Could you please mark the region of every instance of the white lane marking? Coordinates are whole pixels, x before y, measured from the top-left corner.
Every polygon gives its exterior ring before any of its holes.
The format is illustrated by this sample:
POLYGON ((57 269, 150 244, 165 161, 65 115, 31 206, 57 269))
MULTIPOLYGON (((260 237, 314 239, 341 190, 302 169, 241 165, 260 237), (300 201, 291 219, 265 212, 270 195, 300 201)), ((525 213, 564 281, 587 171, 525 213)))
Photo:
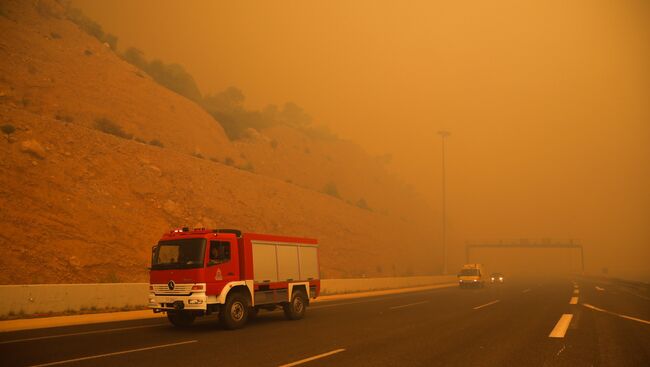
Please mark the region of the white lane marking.
POLYGON ((96 355, 67 360, 35 365, 29 367, 41 367, 48 366, 57 365, 87 360, 100 358, 117 355, 149 350, 162 348, 181 345, 195 343, 199 340, 190 340, 192 341, 187 341, 175 343, 161 345, 149 347, 135 349, 110 353, 96 355))
POLYGON ((579 295, 579 289, 574 289, 573 293, 577 295, 578 293, 579 295))
POLYGON ((408 304, 397 306, 389 307, 389 309, 398 309, 413 306, 427 303, 430 301, 421 301, 423 302, 419 302, 408 304))
POLYGON ((573 305, 577 304, 578 302, 578 297, 574 297, 576 296, 572 297, 571 296, 570 304, 573 305))
POLYGON ((599 308, 589 304, 583 304, 585 307, 598 311, 617 316, 623 318, 643 323, 648 324, 650 325, 650 321, 645 320, 617 313, 599 308))
POLYGON ((8 344, 22 342, 49 339, 66 337, 91 334, 104 333, 128 330, 157 327, 167 325, 165 322, 165 324, 161 323, 161 324, 139 326, 118 328, 106 329, 72 333, 53 335, 37 337, 20 339, 10 340, 4 341, 0 341, 0 345, 4 344, 8 344))
POLYGON ((528 289, 524 289, 522 292, 522 293, 526 293, 531 291, 531 290, 529 287, 528 289))
POLYGON ((549 335, 549 337, 554 338, 563 338, 565 335, 568 328, 573 317, 573 315, 571 314, 563 314, 556 324, 555 326, 549 335))
POLYGON ((474 307, 473 309, 475 310, 492 305, 493 304, 500 302, 500 300, 494 300, 496 301, 492 301, 488 303, 478 306, 474 307))
POLYGON ((565 350, 566 346, 567 345, 563 345, 563 346, 556 354, 556 356, 558 356, 565 350))
POLYGON ((341 348, 342 349, 338 349, 325 353, 314 356, 290 363, 279 366, 280 367, 290 367, 298 365, 314 360, 326 357, 335 354, 345 351, 345 349, 341 348))
POLYGON ((577 289, 580 287, 578 285, 574 283, 574 288, 577 289))
POLYGON ((601 287, 597 286, 595 286, 595 289, 599 291, 604 291, 605 289, 601 287))

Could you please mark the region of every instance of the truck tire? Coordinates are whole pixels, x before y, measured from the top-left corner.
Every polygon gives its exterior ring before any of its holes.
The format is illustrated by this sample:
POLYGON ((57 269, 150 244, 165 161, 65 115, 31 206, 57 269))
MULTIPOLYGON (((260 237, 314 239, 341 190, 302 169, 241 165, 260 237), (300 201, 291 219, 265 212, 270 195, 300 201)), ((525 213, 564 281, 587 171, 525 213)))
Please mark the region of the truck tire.
POLYGON ((195 319, 195 315, 189 312, 179 311, 168 311, 167 316, 168 320, 176 327, 182 327, 180 328, 189 327, 193 323, 195 319))
POLYGON ((305 315, 307 303, 307 298, 303 290, 297 290, 293 292, 290 302, 283 305, 284 313, 287 319, 291 320, 295 320, 302 319, 305 315))
POLYGON ((240 328, 244 326, 247 320, 250 309, 248 299, 240 293, 236 293, 229 295, 226 302, 222 308, 219 314, 220 321, 225 328, 232 330, 240 328))

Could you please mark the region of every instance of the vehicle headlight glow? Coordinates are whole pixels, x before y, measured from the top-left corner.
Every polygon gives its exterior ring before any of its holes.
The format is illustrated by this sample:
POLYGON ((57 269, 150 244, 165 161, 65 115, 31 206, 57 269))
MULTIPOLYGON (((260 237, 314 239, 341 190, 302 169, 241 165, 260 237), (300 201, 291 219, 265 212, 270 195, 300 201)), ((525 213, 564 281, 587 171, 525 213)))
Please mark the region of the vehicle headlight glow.
POLYGON ((203 302, 203 300, 197 299, 189 299, 188 302, 188 304, 202 304, 203 302))

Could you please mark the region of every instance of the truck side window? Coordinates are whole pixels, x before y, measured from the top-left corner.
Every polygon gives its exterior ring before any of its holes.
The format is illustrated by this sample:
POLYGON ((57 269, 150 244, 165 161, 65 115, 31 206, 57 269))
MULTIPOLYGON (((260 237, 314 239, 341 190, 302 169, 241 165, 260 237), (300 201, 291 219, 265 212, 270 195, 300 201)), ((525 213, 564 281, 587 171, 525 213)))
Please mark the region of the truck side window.
POLYGON ((230 250, 230 243, 225 241, 210 241, 210 261, 214 263, 221 263, 229 261, 231 257, 230 250))

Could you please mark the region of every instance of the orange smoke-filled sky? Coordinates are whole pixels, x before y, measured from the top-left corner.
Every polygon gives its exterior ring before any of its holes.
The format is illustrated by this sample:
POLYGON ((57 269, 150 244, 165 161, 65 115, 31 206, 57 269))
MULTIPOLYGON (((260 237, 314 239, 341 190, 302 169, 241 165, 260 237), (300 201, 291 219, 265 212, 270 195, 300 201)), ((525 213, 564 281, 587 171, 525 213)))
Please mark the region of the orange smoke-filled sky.
POLYGON ((579 238, 585 246, 588 268, 595 272, 606 266, 621 274, 650 274, 650 66, 650 3, 644 0, 598 1, 406 1, 133 1, 77 0, 73 3, 119 38, 120 50, 133 45, 144 51, 146 58, 180 63, 194 76, 203 93, 218 92, 232 85, 243 90, 250 108, 293 101, 306 109, 317 123, 326 124, 344 138, 356 141, 373 155, 392 154, 390 169, 418 190, 437 207, 440 201, 440 128, 452 131, 447 144, 448 212, 452 263, 462 262, 464 240, 515 238, 579 238))

